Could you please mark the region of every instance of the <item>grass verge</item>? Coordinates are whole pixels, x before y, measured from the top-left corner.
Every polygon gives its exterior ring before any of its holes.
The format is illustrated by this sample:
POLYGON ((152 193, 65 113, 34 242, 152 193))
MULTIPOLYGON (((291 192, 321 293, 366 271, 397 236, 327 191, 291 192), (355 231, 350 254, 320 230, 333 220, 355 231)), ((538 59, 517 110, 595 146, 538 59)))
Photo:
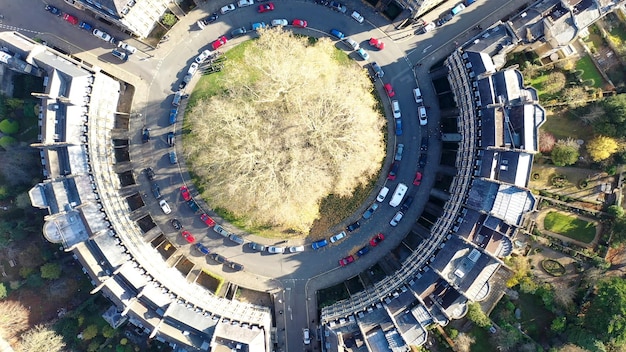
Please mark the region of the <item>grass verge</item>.
POLYGON ((544 219, 544 226, 547 230, 570 238, 580 242, 589 243, 593 240, 596 234, 596 226, 592 223, 578 218, 574 216, 571 216, 556 212, 549 212, 544 219))

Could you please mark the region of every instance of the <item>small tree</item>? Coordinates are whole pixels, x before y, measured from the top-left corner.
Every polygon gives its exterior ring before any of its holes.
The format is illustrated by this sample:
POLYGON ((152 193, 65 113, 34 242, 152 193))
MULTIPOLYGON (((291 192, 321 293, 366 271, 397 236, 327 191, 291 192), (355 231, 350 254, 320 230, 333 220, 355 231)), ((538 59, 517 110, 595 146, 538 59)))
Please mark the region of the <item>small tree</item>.
POLYGON ((165 26, 172 27, 177 21, 177 17, 171 13, 165 13, 162 18, 162 22, 165 26))
POLYGON ((618 142, 614 139, 610 137, 604 136, 598 136, 588 142, 586 148, 590 155, 592 159, 597 162, 604 160, 608 158, 613 154, 618 151, 619 147, 618 142))
POLYGON ((617 205, 612 205, 608 207, 608 213, 612 215, 617 218, 620 218, 624 216, 624 210, 621 206, 617 205))
POLYGON ((471 347, 474 343, 475 342, 475 338, 465 333, 460 333, 454 340, 456 351, 461 352, 469 352, 471 351, 471 347))
POLYGON ((474 323, 480 327, 486 328, 491 326, 491 321, 487 315, 483 312, 481 306, 476 302, 471 302, 468 306, 467 318, 474 323))
POLYGON ((578 160, 579 154, 579 147, 573 139, 569 139, 567 140, 559 140, 554 147, 551 153, 551 158, 555 165, 560 166, 565 166, 574 164, 578 160))
POLYGON ((565 88, 561 96, 562 101, 567 104, 570 108, 575 108, 584 106, 587 102, 588 96, 586 91, 583 87, 577 86, 565 88))
POLYGON ((108 325, 104 325, 102 329, 102 334, 105 338, 109 338, 115 335, 115 329, 113 329, 110 325, 106 324, 108 325))
POLYGON ((60 277, 61 273, 61 268, 58 264, 54 263, 46 263, 40 267, 41 275, 42 279, 57 279, 60 277))
POLYGON ((87 327, 82 333, 82 336, 84 340, 90 340, 97 336, 98 334, 98 329, 97 325, 93 324, 88 326, 87 327))
POLYGON ((539 149, 541 153, 550 153, 553 149, 556 143, 556 139, 553 134, 543 130, 539 130, 539 149))
POLYGON ((547 77, 543 84, 543 90, 548 94, 553 94, 557 93, 562 90, 565 86, 566 82, 566 76, 562 72, 556 71, 550 73, 547 77))
POLYGON ((567 317, 563 316, 562 317, 558 317, 553 320, 550 327, 551 330, 556 333, 560 333, 564 331, 566 326, 566 318, 567 317))
POLYGON ((8 291, 4 283, 0 283, 0 299, 3 299, 7 297, 8 293, 8 291))

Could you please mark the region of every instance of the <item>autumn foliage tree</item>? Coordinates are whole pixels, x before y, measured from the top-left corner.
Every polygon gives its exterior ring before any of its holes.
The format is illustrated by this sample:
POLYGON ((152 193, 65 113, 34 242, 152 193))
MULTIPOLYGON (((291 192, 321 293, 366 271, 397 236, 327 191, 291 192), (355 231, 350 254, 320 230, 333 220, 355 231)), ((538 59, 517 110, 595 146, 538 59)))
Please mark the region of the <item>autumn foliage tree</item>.
POLYGON ((541 153, 550 153, 556 143, 556 139, 554 135, 549 132, 543 130, 539 130, 539 136, 538 140, 539 144, 539 149, 541 153))
POLYGON ((28 328, 29 316, 29 312, 23 305, 16 301, 0 301, 0 336, 9 341, 16 341, 20 334, 28 328))
POLYGON ((221 92, 197 103, 185 117, 190 132, 184 147, 188 166, 202 180, 199 185, 205 198, 214 207, 224 208, 247 221, 251 225, 269 225, 279 230, 307 233, 314 220, 318 217, 320 201, 329 194, 344 196, 351 194, 352 190, 379 171, 384 154, 383 132, 384 120, 375 109, 376 102, 371 92, 372 86, 363 69, 351 62, 342 65, 335 57, 338 53, 332 42, 323 38, 312 46, 305 38, 277 29, 260 31, 260 37, 246 47, 242 60, 228 60, 219 83, 221 92))
POLYGON ((597 136, 587 143, 586 148, 591 157, 595 161, 601 161, 609 158, 613 154, 618 151, 619 145, 617 141, 613 138, 605 136, 597 136))

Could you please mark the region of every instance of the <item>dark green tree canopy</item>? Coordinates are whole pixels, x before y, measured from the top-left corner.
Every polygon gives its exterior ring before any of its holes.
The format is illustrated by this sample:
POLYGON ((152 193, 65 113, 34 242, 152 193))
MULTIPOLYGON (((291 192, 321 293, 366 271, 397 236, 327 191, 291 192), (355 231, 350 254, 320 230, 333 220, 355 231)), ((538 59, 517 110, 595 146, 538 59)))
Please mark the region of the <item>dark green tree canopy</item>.
POLYGON ((594 122, 593 126, 596 133, 613 137, 622 137, 626 136, 626 94, 617 94, 619 95, 612 96, 605 99, 602 104, 606 113, 594 122))
POLYGON ((589 332, 593 333, 598 340, 605 342, 610 342, 617 346, 626 344, 626 280, 619 278, 613 278, 602 282, 598 285, 597 294, 593 299, 584 318, 584 326, 589 332))

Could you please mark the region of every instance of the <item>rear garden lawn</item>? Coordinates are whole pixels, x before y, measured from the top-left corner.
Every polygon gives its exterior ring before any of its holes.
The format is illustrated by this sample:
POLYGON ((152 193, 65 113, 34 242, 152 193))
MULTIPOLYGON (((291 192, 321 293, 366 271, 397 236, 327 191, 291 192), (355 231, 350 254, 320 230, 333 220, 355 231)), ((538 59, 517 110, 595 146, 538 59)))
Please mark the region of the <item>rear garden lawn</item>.
POLYGON ((604 87, 605 82, 602 76, 594 64, 592 60, 589 56, 584 56, 577 61, 576 66, 577 70, 582 71, 581 78, 586 82, 588 81, 591 86, 595 87, 600 88, 604 87))
POLYGON ((589 222, 578 218, 574 216, 567 215, 557 212, 549 212, 545 217, 544 222, 544 226, 546 230, 568 237, 580 242, 589 243, 593 240, 596 234, 596 228, 595 224, 589 222))
POLYGON ((548 111, 548 115, 545 123, 541 128, 546 131, 551 133, 558 139, 564 139, 571 138, 587 140, 593 138, 593 131, 591 126, 584 124, 581 119, 571 113, 566 111, 562 112, 558 112, 548 111))

